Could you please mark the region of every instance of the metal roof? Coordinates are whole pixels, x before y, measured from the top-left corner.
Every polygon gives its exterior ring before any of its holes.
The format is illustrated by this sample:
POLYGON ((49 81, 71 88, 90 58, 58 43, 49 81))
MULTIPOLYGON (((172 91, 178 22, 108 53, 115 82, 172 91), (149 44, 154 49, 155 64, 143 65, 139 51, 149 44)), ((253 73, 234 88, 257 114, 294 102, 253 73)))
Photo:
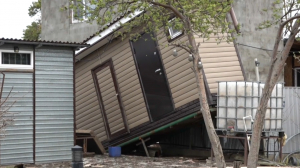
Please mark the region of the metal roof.
POLYGON ((89 46, 89 44, 83 43, 70 42, 54 41, 48 41, 42 40, 44 41, 38 40, 26 40, 22 39, 4 38, 0 38, 0 45, 2 45, 6 43, 11 44, 22 44, 35 45, 40 46, 40 47, 44 45, 51 46, 62 46, 71 47, 80 48, 89 46))

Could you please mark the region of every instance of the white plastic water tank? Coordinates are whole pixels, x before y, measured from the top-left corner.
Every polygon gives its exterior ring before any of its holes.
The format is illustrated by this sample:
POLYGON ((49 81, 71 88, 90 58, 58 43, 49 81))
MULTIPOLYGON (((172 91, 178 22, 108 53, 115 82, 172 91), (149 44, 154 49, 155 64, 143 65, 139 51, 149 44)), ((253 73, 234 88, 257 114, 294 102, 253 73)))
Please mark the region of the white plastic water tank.
MULTIPOLYGON (((234 130, 238 132, 244 132, 245 128, 244 124, 243 117, 251 115, 255 120, 255 117, 260 98, 262 93, 262 89, 264 88, 264 84, 256 82, 249 82, 240 81, 236 82, 219 82, 218 85, 217 113, 217 130, 227 130, 229 126, 234 126, 234 130)), ((283 84, 277 84, 274 88, 270 99, 268 103, 268 107, 266 113, 263 131, 265 132, 272 131, 282 131, 283 95, 283 84)), ((251 131, 252 129, 251 118, 245 119, 246 123, 247 131, 251 131)))

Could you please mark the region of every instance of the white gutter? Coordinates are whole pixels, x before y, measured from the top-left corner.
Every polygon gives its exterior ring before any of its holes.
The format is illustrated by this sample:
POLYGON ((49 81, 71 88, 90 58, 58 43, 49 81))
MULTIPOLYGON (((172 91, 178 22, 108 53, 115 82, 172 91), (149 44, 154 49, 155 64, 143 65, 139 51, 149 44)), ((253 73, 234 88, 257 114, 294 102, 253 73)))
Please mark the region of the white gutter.
MULTIPOLYGON (((91 46, 97 42, 101 40, 109 34, 116 30, 117 29, 121 27, 121 25, 131 20, 143 12, 144 11, 135 11, 129 16, 125 17, 121 19, 117 22, 110 26, 99 34, 100 35, 96 35, 87 41, 86 43, 91 45, 91 46)), ((75 53, 76 56, 83 51, 89 47, 85 47, 78 50, 75 53)), ((85 57, 84 55, 82 58, 85 57)))

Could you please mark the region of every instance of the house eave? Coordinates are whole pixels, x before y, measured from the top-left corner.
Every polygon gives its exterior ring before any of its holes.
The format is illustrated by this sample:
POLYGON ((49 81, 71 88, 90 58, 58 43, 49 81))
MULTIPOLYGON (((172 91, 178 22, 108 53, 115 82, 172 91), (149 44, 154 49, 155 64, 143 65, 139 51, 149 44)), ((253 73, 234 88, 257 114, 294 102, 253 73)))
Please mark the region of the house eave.
POLYGON ((76 62, 82 59, 97 49, 109 42, 115 31, 121 28, 123 26, 121 25, 130 21, 142 13, 144 11, 136 11, 132 13, 130 17, 124 17, 117 22, 113 24, 106 29, 100 32, 99 35, 95 35, 95 36, 86 41, 86 43, 90 45, 90 46, 82 48, 79 50, 75 52, 75 56, 76 62), (109 40, 104 40, 107 39, 109 40))

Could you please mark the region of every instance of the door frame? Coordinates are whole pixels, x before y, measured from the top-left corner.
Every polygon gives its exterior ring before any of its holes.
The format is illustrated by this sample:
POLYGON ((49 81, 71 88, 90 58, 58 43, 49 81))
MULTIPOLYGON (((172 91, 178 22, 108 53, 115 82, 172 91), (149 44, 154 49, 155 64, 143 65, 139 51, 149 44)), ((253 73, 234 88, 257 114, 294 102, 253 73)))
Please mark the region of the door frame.
POLYGON ((115 138, 119 136, 130 132, 127 121, 125 113, 123 104, 121 100, 121 95, 118 84, 116 78, 115 71, 113 66, 113 62, 111 58, 110 59, 97 66, 92 69, 91 70, 92 75, 96 92, 98 100, 99 106, 101 110, 102 117, 104 122, 105 128, 107 134, 108 140, 115 138), (112 77, 115 89, 118 95, 117 94, 117 98, 119 105, 120 109, 124 125, 124 129, 121 130, 116 133, 112 134, 111 133, 107 117, 104 106, 101 91, 99 86, 98 79, 96 73, 107 67, 109 67, 111 72, 112 77))
MULTIPOLYGON (((137 66, 137 62, 136 57, 133 46, 133 41, 131 40, 129 40, 130 46, 132 53, 133 58, 135 63, 135 66, 138 76, 142 91, 144 99, 146 106, 146 107, 150 121, 150 122, 154 122, 152 118, 148 104, 148 102, 145 93, 144 87, 142 81, 140 72, 137 66)), ((157 43, 157 35, 156 33, 152 33, 154 36, 156 40, 153 40, 154 43, 157 49, 157 51, 159 55, 159 62, 161 63, 162 67, 162 73, 164 74, 168 90, 169 95, 171 99, 171 102, 173 110, 174 112, 175 108, 175 107, 173 99, 171 92, 170 86, 168 80, 164 65, 162 61, 162 59, 160 49, 157 43)), ((141 32, 140 35, 142 35, 138 38, 140 38, 147 32, 141 32)))

